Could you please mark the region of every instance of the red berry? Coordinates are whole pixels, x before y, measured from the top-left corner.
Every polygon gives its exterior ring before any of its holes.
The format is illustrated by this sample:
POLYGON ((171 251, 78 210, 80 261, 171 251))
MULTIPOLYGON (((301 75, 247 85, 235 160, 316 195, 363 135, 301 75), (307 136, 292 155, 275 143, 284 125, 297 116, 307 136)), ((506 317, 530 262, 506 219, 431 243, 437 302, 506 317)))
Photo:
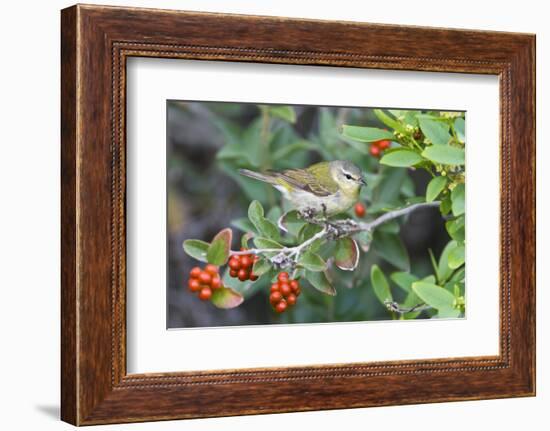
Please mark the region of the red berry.
POLYGON ((289 283, 285 282, 281 282, 279 285, 280 292, 284 295, 283 296, 287 297, 292 291, 290 286, 289 283))
POLYGON ((281 293, 277 291, 271 293, 269 299, 272 305, 274 305, 280 302, 283 298, 281 293))
POLYGON ((194 267, 190 272, 190 277, 193 278, 198 278, 200 274, 202 271, 200 267, 194 267))
POLYGON ((376 143, 378 147, 380 150, 384 150, 390 147, 391 143, 389 140, 381 140, 383 141, 379 141, 376 143))
POLYGON ((289 283, 290 286, 293 292, 294 292, 299 288, 299 284, 297 280, 291 280, 289 283))
POLYGON ((216 274, 212 279, 211 284, 211 288, 213 289, 217 289, 221 287, 222 285, 221 279, 219 275, 216 274))
POLYGON ((291 293, 286 297, 286 301, 289 306, 292 306, 296 304, 297 298, 295 294, 291 293))
POLYGON ((200 289, 200 285, 199 281, 195 278, 191 278, 188 282, 188 286, 191 291, 194 292, 198 291, 200 289))
POLYGON ((278 292, 279 290, 279 284, 277 283, 273 283, 271 286, 270 292, 278 292))
POLYGON ((212 280, 212 276, 208 273, 204 271, 202 271, 198 278, 201 284, 209 285, 210 284, 212 280))
POLYGON ((241 267, 240 259, 236 256, 232 256, 229 261, 228 264, 230 269, 233 270, 238 271, 241 267))
POLYGON ((357 202, 355 205, 354 209, 356 216, 361 218, 365 216, 366 212, 366 209, 363 203, 357 202))
POLYGON ((250 273, 249 278, 252 281, 256 281, 258 278, 258 276, 252 273, 250 273))
POLYGON ((290 280, 289 279, 289 274, 286 272, 282 272, 278 274, 278 281, 282 282, 290 280))
POLYGON ((242 255, 240 259, 241 268, 245 268, 246 269, 251 267, 253 263, 253 262, 249 255, 242 255))
POLYGON ((212 295, 212 290, 207 285, 200 290, 198 297, 202 300, 205 301, 210 299, 212 295))
POLYGON ((297 297, 301 294, 301 290, 299 286, 294 292, 294 293, 296 296, 297 297))
POLYGON ((240 281, 244 281, 248 280, 249 276, 249 272, 244 269, 240 269, 238 272, 238 278, 240 281))
POLYGON ((285 311, 287 307, 287 304, 285 300, 283 299, 275 306, 275 310, 276 312, 281 313, 285 311))
POLYGON ((238 270, 236 270, 230 269, 230 275, 231 277, 236 278, 238 275, 238 270))
POLYGON ((369 147, 369 152, 372 156, 377 157, 379 157, 381 152, 380 148, 374 144, 371 144, 370 149, 369 147))
POLYGON ((203 270, 213 276, 217 275, 218 273, 218 267, 212 264, 207 264, 203 270))

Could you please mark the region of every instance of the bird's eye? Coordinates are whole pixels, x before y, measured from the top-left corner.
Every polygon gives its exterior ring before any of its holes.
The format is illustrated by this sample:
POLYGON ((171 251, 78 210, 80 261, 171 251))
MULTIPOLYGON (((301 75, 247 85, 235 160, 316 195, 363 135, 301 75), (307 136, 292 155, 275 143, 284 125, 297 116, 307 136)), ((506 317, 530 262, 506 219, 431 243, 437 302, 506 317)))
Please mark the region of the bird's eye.
POLYGON ((348 174, 345 174, 346 179, 351 180, 352 180, 352 176, 348 174))

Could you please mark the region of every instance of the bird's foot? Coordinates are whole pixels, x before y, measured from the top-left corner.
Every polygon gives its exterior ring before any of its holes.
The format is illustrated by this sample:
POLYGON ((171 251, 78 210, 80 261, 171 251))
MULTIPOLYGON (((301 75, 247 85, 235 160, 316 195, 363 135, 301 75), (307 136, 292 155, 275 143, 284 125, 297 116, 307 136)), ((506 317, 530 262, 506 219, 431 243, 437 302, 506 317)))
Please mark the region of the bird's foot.
POLYGON ((315 210, 312 208, 305 208, 297 211, 299 212, 298 213, 301 218, 307 221, 308 221, 314 218, 316 214, 315 210))

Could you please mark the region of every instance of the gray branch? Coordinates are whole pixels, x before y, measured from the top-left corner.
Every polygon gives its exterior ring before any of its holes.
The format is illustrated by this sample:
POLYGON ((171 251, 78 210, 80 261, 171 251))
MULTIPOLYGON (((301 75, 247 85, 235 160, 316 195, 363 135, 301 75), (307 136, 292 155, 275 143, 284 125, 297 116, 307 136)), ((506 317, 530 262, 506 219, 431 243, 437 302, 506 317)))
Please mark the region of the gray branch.
POLYGON ((355 226, 349 229, 351 233, 356 233, 362 231, 372 231, 380 225, 399 217, 407 215, 420 208, 433 207, 439 207, 440 203, 438 200, 433 202, 425 203, 419 203, 411 205, 407 207, 391 211, 386 213, 381 216, 370 222, 361 222, 359 223, 355 222, 355 226))
POLYGON ((358 222, 352 219, 330 221, 321 219, 309 219, 306 221, 324 226, 322 230, 307 240, 300 244, 293 247, 273 248, 255 248, 243 251, 231 251, 230 255, 237 255, 252 254, 259 255, 276 253, 268 259, 275 266, 279 268, 288 268, 293 269, 296 265, 301 254, 305 249, 312 245, 315 241, 325 239, 333 240, 351 236, 360 232, 366 231, 371 232, 379 226, 394 219, 407 215, 420 208, 433 207, 438 207, 440 203, 436 200, 435 202, 414 204, 407 207, 387 212, 379 217, 369 222, 358 222))

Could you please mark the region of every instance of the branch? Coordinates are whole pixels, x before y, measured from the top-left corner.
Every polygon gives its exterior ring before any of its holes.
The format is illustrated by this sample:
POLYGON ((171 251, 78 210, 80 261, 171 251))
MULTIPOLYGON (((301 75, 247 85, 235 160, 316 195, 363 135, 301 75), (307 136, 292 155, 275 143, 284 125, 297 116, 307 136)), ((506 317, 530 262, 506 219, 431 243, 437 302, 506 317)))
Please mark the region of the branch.
POLYGON ((295 267, 301 253, 316 241, 322 239, 334 240, 339 238, 348 237, 363 231, 371 231, 383 224, 394 219, 407 215, 420 208, 431 207, 438 207, 440 202, 437 201, 428 203, 419 203, 403 208, 391 211, 384 214, 370 222, 357 222, 352 219, 330 221, 309 219, 306 221, 322 225, 323 229, 304 242, 296 246, 279 248, 255 248, 242 251, 231 251, 230 255, 243 255, 250 254, 259 255, 269 253, 277 253, 269 259, 273 265, 282 268, 291 268, 295 267))
POLYGON ((380 225, 387 222, 400 217, 411 213, 417 209, 421 208, 432 207, 439 207, 440 203, 438 200, 433 202, 425 203, 418 203, 407 207, 392 211, 386 213, 372 221, 367 223, 363 222, 361 223, 357 223, 355 230, 356 232, 363 231, 371 231, 380 225))

